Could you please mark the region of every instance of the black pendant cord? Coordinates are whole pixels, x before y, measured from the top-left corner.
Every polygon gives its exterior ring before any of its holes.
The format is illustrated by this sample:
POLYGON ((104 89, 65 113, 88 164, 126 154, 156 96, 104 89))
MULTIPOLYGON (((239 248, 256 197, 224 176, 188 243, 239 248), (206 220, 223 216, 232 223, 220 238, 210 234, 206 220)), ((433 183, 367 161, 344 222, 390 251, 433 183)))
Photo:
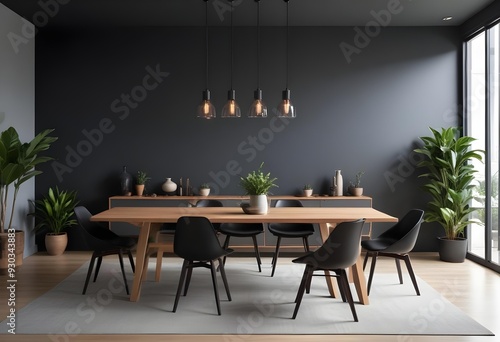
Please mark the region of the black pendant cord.
POLYGON ((289 64, 289 0, 285 0, 287 5, 286 8, 286 89, 288 89, 288 84, 289 64))
POLYGON ((208 29, 208 0, 205 0, 206 5, 205 26, 205 40, 206 60, 206 66, 205 64, 206 70, 206 88, 208 91, 209 77, 209 55, 208 48, 209 50, 208 36, 209 38, 208 29))
POLYGON ((233 90, 233 0, 230 0, 231 4, 231 12, 230 21, 231 29, 230 38, 231 36, 230 47, 231 52, 230 55, 230 62, 231 68, 230 73, 231 81, 230 79, 231 86, 231 90, 233 90))
POLYGON ((256 0, 258 4, 257 11, 257 89, 260 89, 260 0, 256 0))

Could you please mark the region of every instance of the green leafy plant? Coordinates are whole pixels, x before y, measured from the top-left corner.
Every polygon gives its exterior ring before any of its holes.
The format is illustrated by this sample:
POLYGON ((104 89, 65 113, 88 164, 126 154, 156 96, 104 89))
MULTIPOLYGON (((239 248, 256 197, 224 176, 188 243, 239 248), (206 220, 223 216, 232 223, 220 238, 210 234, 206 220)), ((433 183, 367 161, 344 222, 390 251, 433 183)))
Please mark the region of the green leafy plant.
POLYGON ((305 184, 303 188, 303 190, 311 190, 313 189, 312 185, 308 184, 305 184))
POLYGON ((262 168, 264 163, 261 164, 258 170, 250 172, 246 177, 240 177, 240 182, 241 186, 245 189, 246 194, 251 195, 266 195, 272 187, 279 187, 275 184, 276 178, 271 178, 270 173, 264 174, 262 168))
POLYGON ((38 155, 43 151, 47 150, 50 146, 58 138, 49 136, 53 129, 44 130, 33 138, 30 142, 25 143, 21 143, 19 136, 15 128, 10 127, 0 134, 0 232, 3 233, 11 228, 14 215, 17 196, 21 185, 33 177, 42 173, 42 171, 35 170, 35 166, 50 160, 51 158, 38 155), (11 184, 14 188, 14 193, 11 200, 9 197, 9 189, 11 184), (7 225, 5 221, 10 205, 10 219, 7 225))
POLYGON ((146 172, 142 171, 138 171, 137 173, 136 180, 136 184, 141 185, 145 184, 147 181, 151 179, 152 178, 148 177, 146 172))
POLYGON ((49 233, 60 234, 65 229, 74 225, 78 222, 73 218, 74 214, 74 208, 78 203, 76 191, 60 191, 57 186, 55 190, 49 187, 48 194, 41 199, 34 201, 30 201, 34 207, 34 212, 30 214, 36 217, 38 222, 35 226, 35 230, 46 228, 49 233))
POLYGON ((350 187, 355 188, 361 188, 361 177, 363 176, 365 172, 364 171, 360 171, 356 174, 355 179, 356 179, 355 182, 350 181, 350 187))
POLYGON ((204 183, 200 185, 200 189, 210 189, 210 185, 208 183, 204 183))
POLYGON ((477 209, 468 206, 473 196, 472 190, 476 187, 472 182, 476 171, 469 161, 475 159, 482 162, 484 151, 476 149, 471 151, 471 145, 475 138, 467 136, 460 137, 459 128, 452 127, 448 128, 442 128, 441 132, 431 128, 432 136, 420 137, 424 144, 422 148, 413 150, 425 157, 418 163, 418 167, 426 168, 427 172, 418 176, 428 179, 423 188, 432 197, 425 214, 425 222, 438 222, 444 228, 447 239, 455 239, 463 234, 464 229, 471 223, 475 223, 469 215, 477 209))

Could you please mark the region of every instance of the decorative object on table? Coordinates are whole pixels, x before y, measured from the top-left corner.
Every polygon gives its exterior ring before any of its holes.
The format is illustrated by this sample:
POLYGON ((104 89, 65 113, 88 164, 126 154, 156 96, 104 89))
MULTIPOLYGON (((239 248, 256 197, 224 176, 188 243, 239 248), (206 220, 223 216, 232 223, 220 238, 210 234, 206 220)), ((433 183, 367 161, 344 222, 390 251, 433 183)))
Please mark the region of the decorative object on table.
POLYGON ((302 191, 302 195, 305 197, 309 197, 312 196, 313 190, 312 186, 309 184, 305 184, 302 191))
POLYGON ((162 185, 162 190, 168 195, 175 195, 177 188, 177 184, 170 179, 172 178, 166 178, 166 180, 162 185))
POLYGON ((343 196, 343 178, 341 172, 341 170, 336 170, 336 173, 333 180, 334 192, 334 196, 343 196))
POLYGON ((208 196, 210 192, 210 187, 208 183, 204 183, 200 185, 199 191, 199 195, 202 196, 208 196))
POLYGON ((147 176, 146 172, 142 171, 138 171, 137 173, 136 180, 136 193, 138 196, 142 196, 144 191, 145 185, 146 182, 151 179, 151 178, 147 176))
POLYGON ((348 190, 351 195, 356 196, 361 196, 363 193, 363 187, 361 187, 361 178, 364 173, 364 171, 360 171, 356 174, 356 178, 355 182, 350 181, 350 184, 348 190))
POLYGON ((185 192, 186 190, 186 196, 191 196, 192 194, 192 187, 190 185, 190 180, 188 177, 186 180, 186 187, 185 192))
POLYGON ((34 206, 34 211, 28 215, 34 216, 38 221, 34 228, 36 230, 46 229, 45 242, 46 250, 49 255, 60 255, 64 253, 68 243, 67 233, 63 230, 77 224, 77 220, 73 218, 74 214, 74 209, 78 203, 76 191, 60 191, 56 185, 56 189, 49 188, 48 193, 42 199, 34 201, 30 200, 30 203, 34 206))
POLYGON ((477 171, 469 161, 476 160, 481 162, 484 151, 477 149, 471 149, 472 143, 477 139, 467 136, 460 137, 459 129, 455 127, 442 128, 440 132, 430 127, 433 136, 420 137, 424 143, 423 147, 413 151, 423 155, 424 159, 417 164, 418 167, 426 168, 427 172, 418 176, 426 179, 428 183, 423 186, 424 191, 430 194, 432 199, 429 203, 424 217, 426 222, 438 222, 444 229, 446 237, 438 237, 440 260, 451 262, 464 262, 467 251, 467 242, 463 236, 464 229, 471 223, 481 223, 469 217, 477 209, 469 206, 473 197, 472 190, 476 187, 472 182, 477 171), (444 247, 451 244, 453 247, 444 247))
POLYGON ((182 186, 182 176, 180 180, 179 178, 179 184, 178 191, 177 191, 179 196, 183 196, 184 195, 184 191, 182 190, 184 190, 182 186))
POLYGON ((262 162, 258 170, 250 172, 246 177, 240 177, 240 185, 244 188, 247 195, 250 195, 250 199, 249 208, 244 212, 250 211, 254 214, 267 214, 269 205, 267 195, 272 187, 279 187, 275 184, 276 178, 271 178, 270 173, 265 174, 262 172, 263 162, 262 162))
POLYGON ((0 274, 6 272, 9 265, 8 255, 9 253, 8 244, 13 244, 9 239, 8 233, 14 233, 15 255, 15 267, 22 265, 24 248, 24 231, 15 229, 12 225, 12 219, 16 216, 15 207, 17 197, 21 184, 43 172, 34 169, 35 165, 39 166, 42 163, 52 158, 38 155, 43 151, 47 150, 50 146, 58 138, 49 136, 53 129, 45 130, 38 134, 29 142, 21 143, 19 136, 15 128, 10 127, 0 134, 0 246, 1 250, 0 259, 0 274), (8 190, 11 184, 15 187, 12 199, 8 197, 8 190), (10 219, 6 224, 8 210, 10 219))
POLYGON ((120 183, 121 195, 128 196, 132 195, 133 178, 131 174, 127 172, 127 167, 123 165, 123 170, 120 174, 120 183))

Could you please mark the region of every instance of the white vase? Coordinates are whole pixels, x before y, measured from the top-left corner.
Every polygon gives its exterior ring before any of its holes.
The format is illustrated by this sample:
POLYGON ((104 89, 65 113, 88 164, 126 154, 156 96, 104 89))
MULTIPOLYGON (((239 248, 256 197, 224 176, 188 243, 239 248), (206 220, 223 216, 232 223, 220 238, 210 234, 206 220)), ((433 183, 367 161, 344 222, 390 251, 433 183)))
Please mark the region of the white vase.
POLYGON ((256 214, 267 214, 268 210, 268 202, 267 195, 250 195, 250 202, 249 202, 252 212, 256 214))
POLYGON ((343 178, 341 172, 341 170, 336 170, 336 173, 334 179, 334 187, 335 191, 334 196, 343 196, 343 178))
POLYGON ((168 194, 170 193, 174 193, 177 189, 177 184, 170 179, 172 178, 166 178, 166 180, 162 185, 162 190, 168 194))
POLYGON ((208 196, 210 192, 210 188, 200 188, 199 191, 199 195, 202 196, 208 196))

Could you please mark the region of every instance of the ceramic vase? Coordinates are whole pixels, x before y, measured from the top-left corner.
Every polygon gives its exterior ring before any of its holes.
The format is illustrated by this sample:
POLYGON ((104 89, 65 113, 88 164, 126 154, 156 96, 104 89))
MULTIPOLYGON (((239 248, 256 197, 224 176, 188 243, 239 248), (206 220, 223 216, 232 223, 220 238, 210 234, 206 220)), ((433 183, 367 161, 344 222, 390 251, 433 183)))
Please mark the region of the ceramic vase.
POLYGON ((267 195, 250 195, 250 202, 249 200, 250 207, 255 214, 267 214, 268 210, 268 202, 267 195))
POLYGON ((131 174, 127 172, 127 170, 126 166, 123 166, 123 170, 120 175, 120 184, 121 194, 125 196, 130 196, 132 191, 133 178, 131 174))
POLYGON ((334 196, 343 196, 343 178, 341 172, 341 170, 336 170, 336 173, 334 179, 334 187, 335 191, 334 196))
POLYGON ((175 192, 177 189, 177 184, 170 179, 172 178, 166 178, 166 180, 162 185, 162 189, 165 193, 170 194, 175 193, 175 192))

